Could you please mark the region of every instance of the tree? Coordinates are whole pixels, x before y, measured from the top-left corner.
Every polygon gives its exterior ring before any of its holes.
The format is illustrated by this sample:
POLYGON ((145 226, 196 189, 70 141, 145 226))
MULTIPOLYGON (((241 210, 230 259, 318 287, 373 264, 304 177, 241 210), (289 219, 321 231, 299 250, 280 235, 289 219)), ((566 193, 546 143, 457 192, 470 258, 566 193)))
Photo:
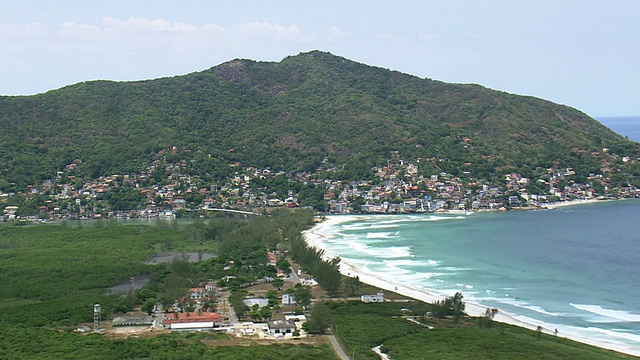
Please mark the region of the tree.
POLYGON ((261 318, 261 314, 259 305, 258 304, 253 304, 249 313, 249 317, 254 321, 256 321, 260 319, 261 318))
POLYGON ((284 280, 280 278, 275 278, 272 283, 273 287, 279 290, 281 289, 281 288, 284 284, 284 280))
POLYGON ((462 301, 463 297, 462 293, 458 292, 456 292, 451 301, 452 309, 457 313, 463 313, 465 308, 465 303, 462 301))
POLYGON ((303 329, 309 333, 316 334, 324 334, 329 327, 332 326, 333 322, 330 310, 322 303, 316 303, 311 311, 307 320, 303 325, 303 329))
POLYGON ((152 313, 154 308, 157 301, 155 298, 147 298, 143 303, 141 309, 143 311, 149 314, 151 314, 152 313))
POLYGON ((274 308, 275 309, 279 308, 277 297, 277 294, 275 290, 268 290, 267 293, 268 305, 266 305, 270 308, 274 308))
POLYGON ((347 277, 344 282, 344 288, 348 296, 355 296, 359 289, 360 289, 361 283, 358 276, 354 276, 356 277, 347 277))
POLYGON ((442 317, 453 315, 457 319, 464 314, 465 304, 463 300, 463 296, 460 292, 456 292, 453 297, 447 297, 443 300, 437 301, 435 305, 439 306, 438 315, 442 317))
POLYGON ((267 306, 263 306, 265 307, 260 308, 259 315, 260 313, 260 317, 264 320, 267 320, 271 318, 272 317, 272 313, 271 309, 267 306))
POLYGON ((298 283, 293 289, 292 293, 296 300, 296 302, 302 306, 306 306, 310 303, 312 295, 311 294, 307 288, 298 283))
POLYGON ((495 316, 498 312, 498 309, 494 308, 487 308, 485 312, 483 317, 481 319, 481 327, 483 323, 484 324, 488 327, 490 328, 492 325, 492 321, 495 316))
POLYGON ((332 296, 336 294, 339 287, 340 287, 342 276, 339 271, 339 264, 340 260, 338 256, 330 261, 321 261, 317 264, 316 269, 313 274, 315 274, 319 284, 332 296))
POLYGON ((290 271, 290 265, 287 259, 279 259, 276 264, 276 266, 284 272, 286 272, 290 271))

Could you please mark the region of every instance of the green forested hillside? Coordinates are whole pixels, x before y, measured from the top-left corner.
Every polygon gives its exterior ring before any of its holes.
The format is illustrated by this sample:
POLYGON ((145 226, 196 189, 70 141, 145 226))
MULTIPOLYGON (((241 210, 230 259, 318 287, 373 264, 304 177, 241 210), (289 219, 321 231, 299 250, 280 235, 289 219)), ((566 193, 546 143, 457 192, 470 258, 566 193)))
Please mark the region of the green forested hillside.
POLYGON ((369 178, 371 166, 384 164, 393 154, 408 159, 423 158, 421 169, 425 176, 441 170, 456 175, 468 170, 478 178, 489 178, 513 171, 527 175, 539 169, 555 166, 575 168, 580 177, 600 169, 604 148, 608 148, 610 155, 640 156, 639 145, 623 138, 577 110, 536 98, 519 96, 491 90, 478 85, 449 84, 358 63, 331 54, 315 51, 286 58, 277 63, 233 60, 204 71, 176 77, 134 82, 92 81, 33 96, 0 97, 0 141, 4 144, 0 153, 0 182, 14 182, 19 186, 50 178, 75 159, 82 159, 83 169, 89 177, 118 173, 134 173, 149 163, 152 156, 167 148, 189 149, 201 175, 219 180, 229 172, 228 163, 238 162, 248 165, 287 171, 313 171, 324 161, 340 170, 336 176, 345 179, 369 178))

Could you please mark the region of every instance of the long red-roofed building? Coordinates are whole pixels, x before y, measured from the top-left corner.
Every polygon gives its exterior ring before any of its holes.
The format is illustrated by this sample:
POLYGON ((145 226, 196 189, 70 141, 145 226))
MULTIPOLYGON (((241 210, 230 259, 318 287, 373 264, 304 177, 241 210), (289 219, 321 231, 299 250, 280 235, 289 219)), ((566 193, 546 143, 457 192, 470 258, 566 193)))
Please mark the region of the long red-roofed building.
POLYGON ((167 328, 173 331, 186 331, 207 330, 211 330, 222 325, 222 317, 219 313, 205 312, 198 313, 196 312, 189 313, 173 313, 178 315, 167 314, 162 322, 164 328, 167 328))

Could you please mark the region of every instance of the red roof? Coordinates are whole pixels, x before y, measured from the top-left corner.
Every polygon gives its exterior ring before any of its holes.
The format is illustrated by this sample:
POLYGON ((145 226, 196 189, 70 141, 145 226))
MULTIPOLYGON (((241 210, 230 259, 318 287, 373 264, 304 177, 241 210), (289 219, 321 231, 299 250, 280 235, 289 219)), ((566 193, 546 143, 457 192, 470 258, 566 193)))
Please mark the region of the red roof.
POLYGON ((222 316, 217 313, 207 312, 203 312, 199 314, 196 312, 192 312, 190 313, 177 313, 179 318, 175 318, 175 315, 171 314, 167 314, 163 322, 164 325, 171 324, 193 322, 208 322, 212 321, 216 323, 222 322, 222 316))

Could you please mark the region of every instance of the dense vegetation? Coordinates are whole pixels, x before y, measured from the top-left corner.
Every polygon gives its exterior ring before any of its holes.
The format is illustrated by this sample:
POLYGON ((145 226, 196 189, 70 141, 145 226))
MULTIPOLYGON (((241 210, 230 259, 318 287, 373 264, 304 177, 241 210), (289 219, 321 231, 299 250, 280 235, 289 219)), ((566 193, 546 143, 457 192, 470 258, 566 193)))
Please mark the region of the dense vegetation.
POLYGON ((92 225, 79 227, 56 225, 25 226, 7 225, 0 226, 0 310, 0 324, 18 324, 30 326, 73 326, 80 322, 92 320, 92 304, 100 302, 106 315, 124 310, 132 305, 130 299, 123 299, 119 294, 105 295, 106 289, 127 281, 132 277, 149 276, 149 283, 141 296, 143 301, 150 296, 157 296, 166 302, 176 298, 176 294, 209 279, 220 279, 226 275, 235 275, 234 279, 224 285, 234 288, 244 283, 275 274, 275 268, 266 264, 266 249, 275 249, 276 243, 284 242, 283 236, 300 231, 311 224, 311 211, 290 212, 282 210, 274 212, 271 217, 257 216, 244 220, 217 218, 205 222, 198 220, 190 224, 179 226, 175 223, 159 221, 157 226, 121 225, 114 221, 96 222, 92 225), (149 266, 144 263, 159 252, 186 251, 212 252, 218 256, 193 264, 179 258, 167 263, 149 266), (230 260, 236 265, 224 271, 230 260))
MULTIPOLYGON (((87 226, 3 224, 0 228, 0 358, 21 359, 79 358, 100 359, 176 358, 191 359, 209 358, 216 359, 331 359, 336 357, 326 345, 314 346, 285 344, 279 345, 221 346, 227 336, 220 334, 166 334, 151 338, 133 338, 118 340, 95 334, 84 335, 72 333, 78 323, 92 323, 92 304, 101 303, 105 321, 135 305, 143 305, 150 299, 168 301, 198 283, 232 274, 235 278, 223 284, 241 294, 242 285, 273 274, 274 266, 266 266, 266 249, 276 247, 291 253, 301 231, 312 224, 312 212, 304 210, 293 211, 277 210, 270 215, 234 219, 222 216, 205 221, 179 222, 158 222, 155 226, 121 225, 114 221, 99 221, 87 226), (170 262, 153 265, 144 263, 155 255, 168 251, 213 252, 218 256, 193 263, 179 258, 170 262), (106 289, 140 275, 149 276, 149 284, 134 292, 107 294, 106 289)), ((409 302, 373 304, 344 302, 338 298, 313 306, 306 329, 314 333, 322 333, 331 326, 347 352, 361 359, 377 359, 370 349, 378 345, 394 359, 437 358, 441 359, 480 358, 495 359, 506 358, 572 358, 589 359, 622 358, 614 353, 519 328, 491 322, 487 319, 469 319, 460 314, 464 307, 461 294, 436 304, 409 302), (443 317, 452 314, 454 319, 422 318, 428 311, 443 317), (413 316, 434 330, 407 321, 402 316, 413 316)), ((357 278, 346 278, 337 292, 340 297, 361 286, 357 278)), ((309 300, 310 295, 300 286, 292 289, 296 298, 309 300)), ((307 248, 308 255, 314 259, 319 253, 307 248)), ((281 269, 288 263, 279 261, 281 269)))
POLYGON ((436 306, 417 302, 405 303, 369 303, 353 302, 339 303, 335 302, 326 304, 331 311, 335 331, 349 354, 356 353, 358 359, 380 359, 369 349, 381 345, 381 350, 395 360, 432 359, 621 359, 634 357, 596 348, 555 336, 541 334, 514 326, 498 323, 490 327, 482 326, 484 319, 464 319, 460 321, 424 318, 425 313, 436 310, 436 306), (424 326, 406 320, 407 315, 419 320, 424 326))
POLYGON ((427 175, 443 171, 457 176, 468 170, 477 178, 491 179, 512 171, 531 177, 532 172, 551 167, 573 167, 580 176, 577 181, 600 169, 604 147, 613 155, 640 156, 639 145, 621 137, 579 111, 539 99, 508 94, 473 85, 450 84, 365 65, 326 53, 316 51, 287 58, 278 63, 233 60, 204 71, 176 77, 134 82, 92 81, 33 96, 0 97, 0 142, 4 143, 0 156, 0 189, 23 189, 25 185, 51 178, 75 159, 80 159, 83 173, 88 177, 139 172, 160 150, 174 147, 191 150, 188 160, 195 172, 205 180, 220 180, 232 171, 227 164, 238 162, 251 166, 287 171, 312 171, 328 163, 338 170, 334 176, 341 179, 368 179, 372 165, 383 166, 393 153, 407 159, 422 159, 420 171, 427 175))
POLYGON ((55 332, 49 330, 24 328, 20 329, 0 327, 0 358, 17 360, 22 359, 149 359, 202 359, 235 360, 241 358, 264 360, 295 359, 322 360, 335 358, 331 349, 325 345, 317 347, 306 345, 279 344, 275 345, 225 346, 209 347, 205 344, 215 344, 217 337, 211 334, 189 334, 185 336, 174 334, 168 334, 146 339, 132 338, 125 340, 112 340, 99 335, 92 334, 85 336, 55 332))
POLYGON ((93 335, 86 336, 70 333, 80 323, 92 323, 94 303, 101 303, 104 321, 130 309, 135 305, 155 304, 156 300, 169 304, 203 281, 218 280, 227 275, 234 275, 233 283, 223 284, 232 287, 275 274, 275 267, 266 265, 266 250, 275 248, 275 243, 285 243, 284 235, 298 233, 310 225, 312 213, 304 210, 293 212, 279 210, 268 216, 256 216, 244 219, 232 219, 223 216, 205 221, 199 219, 189 223, 160 221, 155 226, 141 225, 123 225, 113 221, 102 221, 80 226, 3 224, 0 228, 0 358, 163 358, 236 358, 241 353, 252 358, 273 359, 277 353, 284 353, 286 358, 333 358, 328 348, 291 347, 287 346, 209 349, 200 344, 202 338, 192 339, 173 335, 149 340, 116 341, 93 335), (169 251, 209 252, 218 256, 194 263, 178 258, 170 262, 153 265, 145 263, 155 255, 169 251), (107 289, 143 275, 149 278, 148 284, 134 292, 108 294, 107 289), (231 260, 235 266, 226 269, 231 260))

